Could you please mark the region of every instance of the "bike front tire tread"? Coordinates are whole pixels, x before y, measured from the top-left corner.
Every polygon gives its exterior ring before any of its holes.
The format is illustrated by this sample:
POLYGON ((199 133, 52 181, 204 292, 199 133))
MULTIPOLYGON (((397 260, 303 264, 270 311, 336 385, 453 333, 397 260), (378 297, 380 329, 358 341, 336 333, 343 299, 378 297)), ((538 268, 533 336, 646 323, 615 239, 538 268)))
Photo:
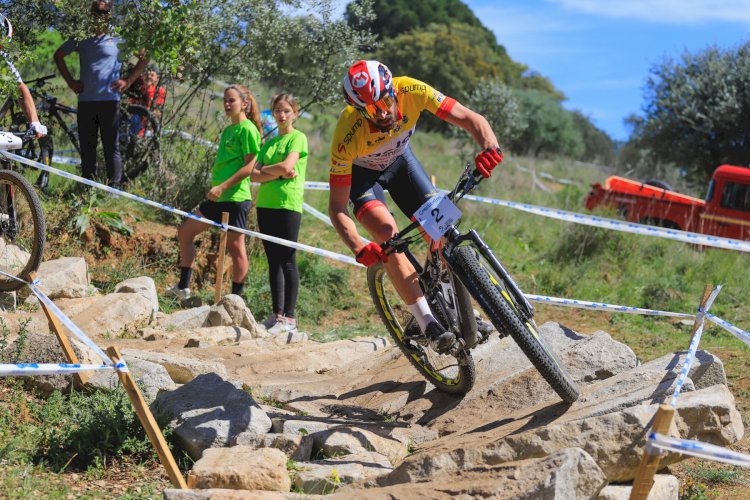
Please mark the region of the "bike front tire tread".
POLYGON ((508 332, 537 370, 564 402, 572 403, 578 399, 579 393, 575 383, 554 354, 539 335, 534 326, 529 326, 520 316, 514 304, 503 296, 499 289, 492 283, 489 275, 476 257, 474 247, 464 246, 455 250, 456 273, 470 291, 475 292, 474 296, 497 330, 508 332))

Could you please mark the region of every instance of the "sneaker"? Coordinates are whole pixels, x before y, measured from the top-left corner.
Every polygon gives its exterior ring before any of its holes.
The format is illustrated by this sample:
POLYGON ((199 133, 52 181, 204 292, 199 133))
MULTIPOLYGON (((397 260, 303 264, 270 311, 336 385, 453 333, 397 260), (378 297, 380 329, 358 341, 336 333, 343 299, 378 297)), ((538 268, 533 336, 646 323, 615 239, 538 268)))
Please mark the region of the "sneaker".
POLYGON ((262 326, 267 330, 269 330, 281 320, 283 319, 283 316, 275 313, 271 313, 267 319, 262 323, 262 326))
POLYGON ((425 332, 426 335, 430 341, 430 346, 436 351, 440 353, 444 353, 448 352, 455 342, 456 339, 454 334, 444 329, 444 327, 437 322, 433 321, 427 325, 425 332))
POLYGON ((297 324, 296 319, 283 317, 278 320, 274 326, 268 329, 268 333, 275 335, 281 334, 285 335, 291 333, 297 333, 297 324))
POLYGON ((190 298, 191 292, 189 288, 180 289, 177 285, 173 285, 173 286, 169 288, 165 291, 165 296, 173 298, 180 300, 186 300, 190 298))

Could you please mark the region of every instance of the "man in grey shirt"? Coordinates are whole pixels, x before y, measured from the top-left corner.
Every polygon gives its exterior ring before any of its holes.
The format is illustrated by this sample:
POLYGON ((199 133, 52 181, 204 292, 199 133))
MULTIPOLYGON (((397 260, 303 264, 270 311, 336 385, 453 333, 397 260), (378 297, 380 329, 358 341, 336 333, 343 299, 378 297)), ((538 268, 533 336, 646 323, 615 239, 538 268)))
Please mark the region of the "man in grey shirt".
POLYGON ((119 187, 122 182, 122 165, 119 147, 120 96, 136 79, 149 62, 142 50, 137 63, 126 79, 122 79, 120 74, 122 65, 119 58, 121 40, 108 34, 113 0, 94 0, 91 5, 91 15, 98 19, 96 36, 80 41, 69 39, 58 48, 54 55, 54 60, 67 84, 78 96, 78 129, 80 145, 82 173, 83 177, 90 179, 94 177, 96 170, 96 157, 97 133, 101 134, 107 173, 108 184, 119 187), (65 57, 75 51, 79 53, 80 61, 80 79, 73 78, 65 62, 65 57))

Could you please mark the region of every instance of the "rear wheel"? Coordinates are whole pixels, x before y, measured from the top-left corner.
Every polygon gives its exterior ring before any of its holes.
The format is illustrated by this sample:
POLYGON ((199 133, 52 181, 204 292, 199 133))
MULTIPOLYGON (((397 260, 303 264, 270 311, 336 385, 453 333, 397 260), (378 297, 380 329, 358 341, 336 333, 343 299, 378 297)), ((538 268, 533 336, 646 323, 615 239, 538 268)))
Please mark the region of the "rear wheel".
POLYGON ((510 334, 537 370, 566 404, 578 400, 578 390, 576 385, 566 371, 563 365, 538 332, 533 319, 525 319, 506 284, 479 252, 470 246, 464 246, 455 250, 454 255, 456 269, 454 271, 469 289, 498 331, 510 334))
MULTIPOLYGON (((29 273, 37 270, 42 260, 45 237, 45 224, 42 209, 38 198, 32 187, 26 179, 18 173, 7 170, 0 170, 0 271, 8 275, 28 281, 29 273)), ((10 291, 22 288, 25 284, 0 273, 0 291, 10 291)))
POLYGON ((157 168, 161 162, 159 137, 160 131, 160 126, 152 114, 144 106, 132 104, 125 107, 125 112, 121 113, 119 136, 123 168, 123 173, 126 179, 133 179, 149 168, 157 168))
MULTIPOLYGON (((468 350, 461 351, 460 359, 450 355, 440 354, 430 348, 421 333, 418 324, 392 285, 382 264, 378 264, 368 269, 368 287, 376 309, 394 341, 410 362, 423 376, 439 390, 449 393, 462 395, 468 393, 474 385, 476 376, 473 360, 468 350)), ((432 311, 436 317, 444 321, 436 311, 432 311)))

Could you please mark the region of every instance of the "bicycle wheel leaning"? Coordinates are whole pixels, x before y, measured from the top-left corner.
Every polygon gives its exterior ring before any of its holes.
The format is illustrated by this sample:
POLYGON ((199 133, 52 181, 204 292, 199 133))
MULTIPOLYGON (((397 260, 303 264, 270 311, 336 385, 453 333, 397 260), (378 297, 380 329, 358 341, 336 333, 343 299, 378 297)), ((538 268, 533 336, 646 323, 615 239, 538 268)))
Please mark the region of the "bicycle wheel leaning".
POLYGON ((494 270, 488 261, 473 246, 461 246, 454 251, 453 261, 455 265, 454 272, 465 284, 498 331, 509 333, 534 366, 565 403, 572 403, 578 399, 578 390, 575 384, 556 355, 549 347, 539 333, 532 319, 524 320, 519 308, 505 282, 494 270))
MULTIPOLYGON (((42 259, 45 240, 45 222, 41 205, 33 188, 25 178, 16 172, 0 169, 0 271, 27 281, 30 273, 38 269, 42 259)), ((13 291, 25 286, 16 280, 0 274, 0 291, 13 291)))
MULTIPOLYGON (((382 264, 378 264, 368 268, 368 287, 376 309, 398 347, 417 370, 423 376, 439 390, 449 393, 462 395, 468 393, 474 385, 476 377, 474 363, 468 350, 462 352, 461 359, 448 355, 441 355, 434 351, 424 342, 420 343, 413 337, 421 337, 418 324, 392 285, 382 264)), ((456 300, 460 307, 466 300, 456 300)), ((456 293, 461 293, 458 289, 456 293)))
POLYGON ((134 104, 129 104, 121 114, 119 136, 123 168, 123 173, 126 179, 132 180, 150 167, 154 168, 159 166, 161 160, 159 134, 160 136, 160 126, 150 111, 142 105, 134 104))

